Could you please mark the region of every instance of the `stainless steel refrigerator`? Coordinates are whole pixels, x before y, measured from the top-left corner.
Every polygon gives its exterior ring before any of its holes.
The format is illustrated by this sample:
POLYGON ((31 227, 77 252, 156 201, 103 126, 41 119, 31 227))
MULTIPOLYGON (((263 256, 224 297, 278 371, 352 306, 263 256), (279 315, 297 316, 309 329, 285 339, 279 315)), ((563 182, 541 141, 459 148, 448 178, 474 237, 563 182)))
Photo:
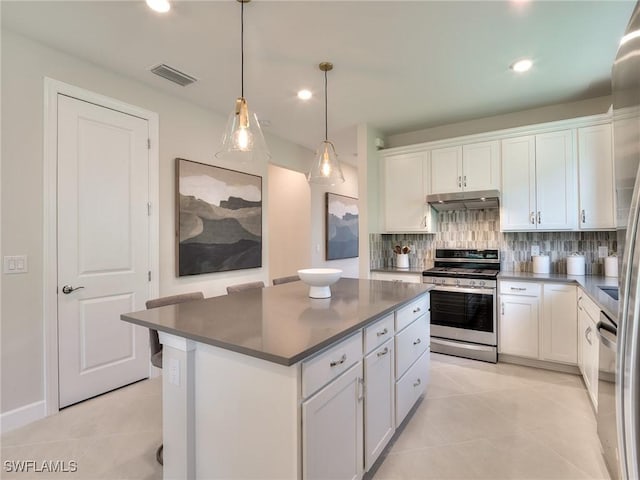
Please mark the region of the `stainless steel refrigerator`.
MULTIPOLYGON (((617 212, 617 236, 620 277, 619 281, 620 297, 618 313, 615 398, 617 427, 617 448, 610 451, 610 455, 618 458, 609 458, 608 467, 612 463, 617 464, 612 475, 627 479, 640 479, 638 447, 640 443, 640 184, 637 180, 640 155, 640 4, 636 4, 624 37, 628 40, 620 46, 612 70, 613 122, 617 212)), ((607 460, 607 447, 603 441, 605 454, 607 460)))

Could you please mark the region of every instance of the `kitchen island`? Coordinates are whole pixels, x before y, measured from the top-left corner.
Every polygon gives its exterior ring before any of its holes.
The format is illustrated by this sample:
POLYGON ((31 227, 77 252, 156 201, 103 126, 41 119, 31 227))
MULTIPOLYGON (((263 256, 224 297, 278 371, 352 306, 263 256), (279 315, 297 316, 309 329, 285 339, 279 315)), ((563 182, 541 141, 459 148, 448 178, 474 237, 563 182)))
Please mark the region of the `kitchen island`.
POLYGON ((163 344, 163 414, 164 478, 276 478, 281 479, 358 478, 369 469, 424 390, 428 381, 429 307, 428 285, 352 279, 341 279, 333 286, 331 299, 309 299, 307 284, 297 282, 122 315, 122 320, 158 330, 163 344))

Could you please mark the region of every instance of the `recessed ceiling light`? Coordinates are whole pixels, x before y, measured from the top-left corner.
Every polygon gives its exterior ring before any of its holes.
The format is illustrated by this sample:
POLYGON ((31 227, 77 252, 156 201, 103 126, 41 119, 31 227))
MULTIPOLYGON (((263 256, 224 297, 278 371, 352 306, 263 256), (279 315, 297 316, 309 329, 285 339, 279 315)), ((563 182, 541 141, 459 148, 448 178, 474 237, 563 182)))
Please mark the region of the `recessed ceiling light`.
POLYGON ((533 61, 529 59, 522 59, 512 64, 510 67, 513 71, 520 73, 526 72, 531 69, 532 65, 533 65, 533 61))
POLYGON ((167 0, 146 0, 146 4, 153 10, 160 13, 165 13, 169 11, 171 7, 169 1, 167 0))
POLYGON ((297 97, 302 100, 308 100, 312 98, 312 93, 311 91, 306 89, 302 89, 297 93, 297 97))

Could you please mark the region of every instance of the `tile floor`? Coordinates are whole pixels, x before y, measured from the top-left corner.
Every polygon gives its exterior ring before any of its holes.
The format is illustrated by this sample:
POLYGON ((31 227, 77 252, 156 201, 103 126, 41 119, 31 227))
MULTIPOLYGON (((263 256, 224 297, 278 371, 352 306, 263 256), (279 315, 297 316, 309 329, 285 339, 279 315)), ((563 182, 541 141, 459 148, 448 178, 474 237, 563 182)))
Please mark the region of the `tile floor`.
MULTIPOLYGON (((431 380, 427 395, 386 453, 386 457, 373 476, 374 480, 391 479, 608 479, 600 453, 594 415, 580 377, 507 364, 494 365, 432 353, 431 380)), ((144 381, 66 409, 55 415, 3 435, 1 439, 2 478, 109 479, 162 479, 162 470, 155 460, 155 449, 161 442, 161 384, 159 379, 144 381), (76 460, 78 467, 77 473, 6 473, 6 460, 76 460)))

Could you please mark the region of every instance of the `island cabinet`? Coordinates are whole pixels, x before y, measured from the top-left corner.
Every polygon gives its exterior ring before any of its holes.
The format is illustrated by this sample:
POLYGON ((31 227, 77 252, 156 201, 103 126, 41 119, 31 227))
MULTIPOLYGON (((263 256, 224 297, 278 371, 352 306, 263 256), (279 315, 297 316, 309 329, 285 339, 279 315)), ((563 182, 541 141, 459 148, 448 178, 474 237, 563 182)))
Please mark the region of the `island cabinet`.
POLYGON ((576 296, 576 286, 560 283, 547 283, 510 281, 500 280, 499 285, 500 298, 499 337, 499 353, 549 362, 561 363, 575 366, 578 362, 578 356, 576 296))
POLYGON ((560 130, 562 131, 506 139, 502 141, 502 184, 501 227, 503 231, 558 230, 571 230, 577 228, 576 215, 577 208, 576 177, 577 171, 574 152, 573 130, 560 130))
POLYGON ((158 330, 163 347, 163 409, 164 479, 359 479, 372 467, 427 386, 429 362, 429 287, 424 285, 343 278, 331 287, 331 299, 309 299, 307 286, 298 282, 123 315, 125 320, 158 330))
POLYGON ((500 143, 497 140, 431 150, 431 193, 450 193, 466 191, 496 190, 500 188, 500 143))

